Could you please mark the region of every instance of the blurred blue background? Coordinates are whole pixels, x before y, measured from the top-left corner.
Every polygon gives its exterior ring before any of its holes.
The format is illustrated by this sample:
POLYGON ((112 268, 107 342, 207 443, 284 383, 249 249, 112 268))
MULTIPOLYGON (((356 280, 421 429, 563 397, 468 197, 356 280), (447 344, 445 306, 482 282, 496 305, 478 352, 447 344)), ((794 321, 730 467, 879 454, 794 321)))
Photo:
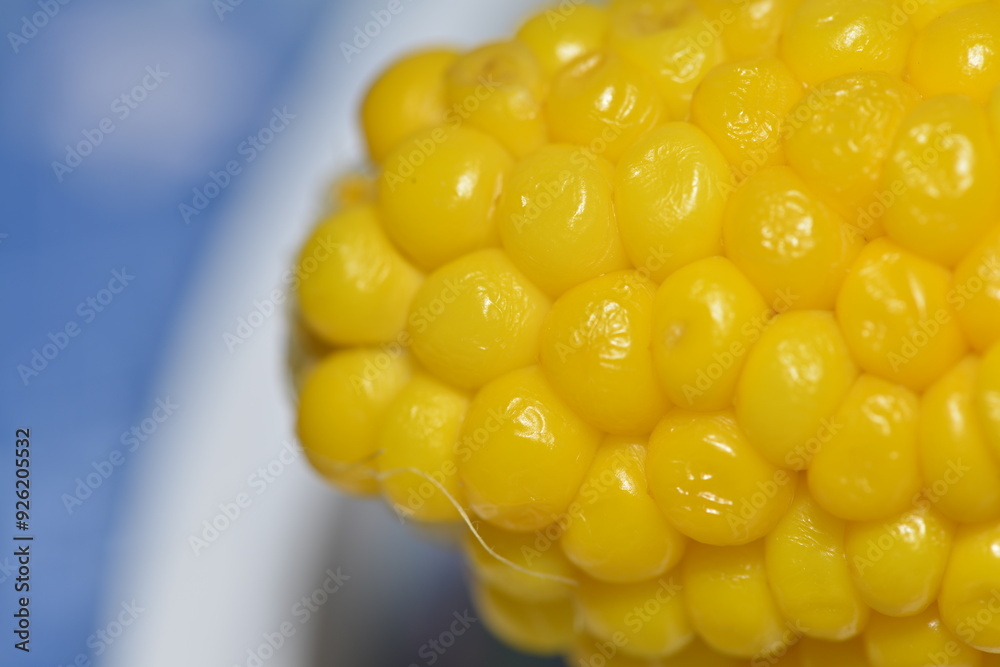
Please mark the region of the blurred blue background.
MULTIPOLYGON (((361 159, 352 116, 365 81, 388 59, 413 45, 460 36, 471 40, 511 29, 532 1, 486 10, 490 3, 417 2, 351 63, 339 55, 338 37, 347 41, 380 2, 165 0, 9 0, 0 7, 0 202, 0 280, 3 302, 0 347, 0 557, 0 663, 5 665, 160 664, 247 664, 247 650, 288 609, 270 612, 275 600, 294 600, 329 567, 353 565, 356 588, 343 604, 374 600, 371 612, 331 607, 325 622, 356 638, 353 657, 326 642, 321 649, 288 650, 266 664, 315 664, 300 656, 321 655, 316 664, 406 664, 432 632, 417 623, 443 622, 466 603, 459 562, 449 549, 427 545, 375 507, 341 500, 298 464, 294 476, 207 557, 191 551, 189 539, 260 463, 274 460, 291 428, 281 362, 286 330, 282 320, 234 352, 222 337, 257 307, 255 295, 268 294, 321 205, 323 184, 361 159), (28 655, 13 650, 13 445, 17 428, 30 428, 32 459, 32 644, 28 655), (120 637, 101 638, 137 594, 141 618, 120 637), (394 647, 352 627, 364 621, 398 629, 394 647), (400 591, 385 582, 437 592, 400 607, 400 591), (349 530, 370 540, 367 545, 335 538, 349 530), (273 404, 275 416, 260 427, 260 413, 273 404), (390 553, 383 559, 371 559, 373 544, 390 553), (332 126, 335 130, 318 138, 313 128, 332 126), (377 605, 397 600, 391 615, 377 605)), ((478 634, 446 664, 521 664, 478 634)))
MULTIPOLYGON (((67 512, 64 497, 114 448, 121 448, 120 435, 150 412, 151 390, 183 299, 229 199, 239 194, 238 179, 187 225, 177 210, 233 154, 233 148, 257 130, 287 90, 288 73, 296 68, 330 4, 312 0, 276 3, 245 3, 234 8, 209 2, 52 1, 48 2, 4 2, 0 14, 4 42, 0 49, 0 153, 3 157, 0 274, 4 302, 0 369, 3 451, 9 453, 15 428, 31 427, 34 459, 32 530, 39 536, 34 563, 33 651, 24 664, 56 665, 87 651, 86 639, 98 626, 98 611, 107 578, 110 540, 128 470, 110 477, 84 504, 67 512), (81 329, 53 359, 31 360, 72 321, 81 329), (117 269, 135 278, 107 304, 85 305, 88 298, 99 299, 117 269)), ((3 456, 2 508, 0 565, 5 564, 12 525, 12 453, 3 456)), ((2 583, 4 617, 13 607, 11 586, 2 583)), ((1 654, 13 656, 6 631, 1 654)))

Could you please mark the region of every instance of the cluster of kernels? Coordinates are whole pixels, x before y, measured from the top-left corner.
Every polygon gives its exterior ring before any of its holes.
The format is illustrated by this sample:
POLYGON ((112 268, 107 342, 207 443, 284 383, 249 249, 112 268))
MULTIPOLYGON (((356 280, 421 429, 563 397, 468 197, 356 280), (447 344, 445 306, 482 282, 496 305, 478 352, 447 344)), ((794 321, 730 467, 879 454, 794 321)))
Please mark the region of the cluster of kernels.
POLYGON ((606 8, 573 1, 532 16, 511 39, 466 52, 430 50, 400 60, 375 82, 363 104, 362 121, 378 182, 341 187, 341 203, 306 241, 296 275, 301 324, 319 353, 301 388, 298 430, 308 457, 324 476, 351 493, 381 494, 400 515, 423 522, 468 523, 464 541, 482 619, 504 640, 529 652, 566 654, 572 667, 768 666, 997 667, 1000 663, 1000 1, 988 0, 612 0, 606 8))

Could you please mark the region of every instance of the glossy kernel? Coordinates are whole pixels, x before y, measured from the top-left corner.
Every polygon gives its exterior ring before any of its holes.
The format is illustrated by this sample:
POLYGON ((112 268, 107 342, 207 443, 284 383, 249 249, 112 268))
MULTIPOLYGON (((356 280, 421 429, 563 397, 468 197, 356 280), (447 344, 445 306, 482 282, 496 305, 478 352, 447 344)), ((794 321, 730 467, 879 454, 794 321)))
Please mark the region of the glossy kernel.
POLYGON ((852 521, 867 521, 886 518, 904 511, 919 491, 921 482, 917 443, 919 399, 913 392, 871 375, 863 375, 856 380, 830 421, 830 432, 820 443, 809 468, 808 478, 810 491, 818 503, 834 515, 852 521))
POLYGON ((846 536, 846 553, 856 587, 864 600, 874 611, 891 616, 908 616, 922 612, 933 604, 937 596, 951 550, 954 528, 953 523, 932 507, 927 498, 920 498, 914 507, 890 519, 848 524, 846 536))
POLYGON ((552 76, 570 62, 604 48, 607 41, 609 28, 606 8, 587 4, 579 4, 568 7, 563 4, 550 7, 537 14, 524 23, 517 33, 517 38, 530 49, 548 76, 552 76))
POLYGON ((722 40, 709 27, 708 19, 693 3, 682 0, 612 0, 610 7, 611 30, 609 44, 626 58, 652 75, 671 119, 681 120, 687 117, 692 94, 705 75, 725 59, 725 50, 722 40))
POLYGON ((320 473, 343 488, 360 494, 378 490, 374 458, 378 452, 378 435, 385 413, 392 401, 410 378, 411 369, 408 357, 389 354, 378 349, 359 348, 331 354, 310 372, 299 394, 297 433, 307 457, 320 473))
POLYGON ((781 298, 797 309, 830 309, 850 265, 864 244, 861 235, 844 223, 837 214, 812 194, 805 182, 788 167, 779 166, 765 169, 749 177, 731 197, 725 212, 723 235, 726 255, 754 284, 770 304, 781 298))
POLYGON ((764 544, 760 541, 741 546, 717 547, 694 543, 683 565, 684 593, 693 625, 704 640, 715 649, 729 655, 746 658, 755 657, 765 661, 784 645, 793 643, 797 636, 786 625, 769 587, 765 569, 764 544))
POLYGON ((772 57, 719 65, 708 73, 695 92, 691 105, 691 119, 710 136, 739 174, 746 176, 765 166, 783 164, 785 155, 781 142, 781 134, 785 117, 802 95, 802 86, 781 61, 772 57))
POLYGON ((664 418, 651 435, 647 463, 647 475, 651 494, 669 521, 681 532, 699 542, 715 545, 736 545, 748 543, 768 534, 791 503, 796 481, 795 475, 770 464, 750 445, 731 412, 709 413, 693 413, 675 409, 664 418))
POLYGON ((458 478, 456 447, 458 436, 469 402, 467 396, 424 374, 415 376, 402 388, 382 415, 378 446, 380 453, 377 459, 378 468, 382 476, 382 490, 399 515, 429 521, 455 521, 461 517, 455 505, 464 506, 464 497, 458 478))
POLYGON ((832 77, 862 71, 882 71, 897 75, 902 74, 913 35, 913 30, 905 13, 899 12, 891 0, 802 0, 792 14, 781 42, 781 57, 797 76, 807 84, 814 85, 832 77))
POLYGON ((604 157, 613 162, 617 161, 624 150, 659 121, 663 113, 663 103, 653 86, 650 76, 611 51, 602 50, 572 62, 554 76, 546 107, 546 114, 552 139, 559 142, 574 143, 584 148, 591 154, 604 157))
POLYGON ((789 165, 851 225, 867 238, 877 235, 884 210, 896 196, 889 183, 883 182, 884 166, 895 135, 907 112, 920 101, 919 92, 897 77, 883 72, 849 74, 826 81, 809 93, 790 114, 785 126, 787 136, 784 146, 789 165))
POLYGON ((960 260, 1000 218, 1000 161, 985 111, 966 97, 954 95, 929 98, 917 106, 905 117, 896 134, 885 169, 885 181, 889 187, 883 220, 887 235, 899 246, 946 266, 952 266, 960 260))
POLYGON ((495 139, 472 128, 448 126, 424 130, 402 142, 384 161, 379 188, 382 221, 387 234, 402 251, 422 269, 431 270, 468 252, 498 244, 499 238, 495 217, 497 203, 506 177, 513 165, 510 155, 495 139))
POLYGON ((385 71, 370 88, 362 104, 361 117, 370 156, 376 162, 381 162, 397 144, 412 134, 439 125, 445 121, 448 112, 446 98, 444 77, 447 70, 457 58, 457 54, 449 50, 429 50, 415 53, 400 60, 385 71))
POLYGON ((800 0, 750 0, 734 3, 729 0, 694 0, 698 6, 710 21, 716 21, 715 27, 721 26, 721 37, 731 60, 741 60, 755 57, 776 55, 780 36, 791 13, 800 0))
POLYGON ((941 590, 939 606, 943 621, 960 639, 975 648, 991 653, 1000 653, 1000 523, 993 523, 964 526, 958 530, 941 590))
POLYGON ((301 277, 296 280, 299 303, 303 318, 312 331, 328 343, 344 345, 370 344, 391 341, 403 331, 409 305, 422 280, 421 274, 406 261, 390 243, 383 232, 375 209, 368 205, 361 205, 336 213, 316 228, 300 252, 298 267, 301 277))
POLYGON ((635 266, 645 270, 657 281, 661 281, 673 271, 693 261, 722 253, 721 229, 726 198, 732 175, 724 156, 705 133, 692 123, 672 122, 650 131, 630 147, 618 164, 615 182, 615 201, 620 231, 627 253, 635 266))
POLYGON ((471 126, 479 129, 496 139, 514 156, 522 157, 542 146, 546 142, 548 134, 543 112, 547 83, 541 66, 530 49, 518 40, 485 45, 459 57, 446 73, 446 90, 449 104, 471 126))
POLYGON ((408 320, 413 352, 422 363, 439 377, 461 387, 474 388, 507 372, 535 362, 538 352, 538 337, 549 306, 549 300, 516 269, 500 250, 485 250, 467 255, 437 270, 427 278, 413 299, 408 320))
POLYGON ((1000 341, 1000 224, 985 235, 980 241, 958 264, 954 272, 952 285, 948 297, 957 314, 963 332, 973 348, 983 353, 993 344, 1000 341))
POLYGON ((941 621, 935 606, 917 615, 897 618, 873 614, 864 638, 867 654, 872 667, 921 667, 934 664, 950 667, 982 667, 981 654, 968 647, 950 632, 941 621))
POLYGON ((864 370, 914 390, 922 390, 943 374, 965 354, 967 346, 948 298, 950 275, 948 271, 910 253, 883 239, 875 239, 864 248, 851 268, 838 297, 837 318, 849 347, 858 363, 864 370))
POLYGON ((909 70, 911 81, 927 97, 952 93, 966 95, 981 104, 986 102, 994 86, 1000 83, 1000 5, 984 2, 954 9, 935 20, 918 33, 909 57, 909 70))
POLYGON ((575 415, 557 396, 536 367, 529 367, 504 375, 483 387, 474 398, 462 429, 458 450, 460 476, 472 510, 482 518, 501 528, 516 531, 530 531, 542 528, 560 518, 572 502, 588 470, 600 440, 600 433, 575 415))
POLYGON ((868 622, 869 609, 853 586, 845 549, 845 522, 822 510, 801 484, 790 509, 766 538, 766 564, 768 579, 783 615, 806 635, 818 639, 842 641, 858 635, 868 622))
POLYGON ((680 407, 697 410, 722 410, 730 405, 748 351, 759 337, 772 313, 757 290, 729 260, 721 257, 711 257, 694 262, 670 275, 658 289, 654 306, 652 350, 659 379, 670 401, 680 407))
POLYGON ((994 459, 984 439, 975 410, 974 395, 979 362, 974 356, 963 360, 924 393, 921 409, 919 449, 924 480, 929 495, 943 513, 958 521, 975 522, 1000 519, 1000 462, 994 459))
POLYGON ((806 468, 819 445, 839 429, 839 424, 831 420, 837 407, 850 390, 858 371, 832 313, 820 311, 794 311, 775 316, 748 354, 737 389, 735 405, 740 424, 756 450, 773 465, 800 470, 806 468))
POLYGON ((613 203, 612 182, 613 167, 603 158, 588 155, 578 148, 563 143, 544 147, 518 163, 508 178, 497 216, 504 248, 512 260, 535 284, 554 297, 587 280, 608 272, 630 267, 620 239, 613 203))
POLYGON ((653 368, 650 341, 652 325, 654 286, 634 271, 621 271, 608 274, 581 284, 567 292, 554 303, 546 319, 541 335, 541 366, 553 387, 581 416, 601 430, 614 433, 641 434, 650 432, 666 410, 668 405, 660 390, 653 368))
POLYGON ((645 467, 647 454, 645 442, 632 437, 608 437, 598 451, 576 498, 570 507, 568 524, 560 542, 563 551, 572 562, 590 576, 601 581, 623 583, 635 582, 657 577, 676 565, 683 553, 686 540, 666 520, 648 493, 645 467))

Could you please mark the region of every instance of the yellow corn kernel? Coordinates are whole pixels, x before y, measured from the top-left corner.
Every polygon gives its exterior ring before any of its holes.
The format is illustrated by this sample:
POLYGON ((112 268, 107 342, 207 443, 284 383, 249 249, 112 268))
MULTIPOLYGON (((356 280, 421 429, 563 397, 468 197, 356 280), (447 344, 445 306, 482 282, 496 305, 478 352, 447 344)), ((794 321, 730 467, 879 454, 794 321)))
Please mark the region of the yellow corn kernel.
POLYGON ((684 408, 698 410, 722 410, 730 405, 748 351, 760 336, 771 314, 762 297, 742 273, 727 258, 711 257, 688 264, 671 275, 660 285, 654 304, 652 351, 658 377, 670 401, 684 408))
POLYGON ((980 104, 986 102, 994 86, 1000 83, 1000 6, 985 1, 952 10, 936 19, 918 33, 909 56, 909 72, 912 83, 927 97, 951 93, 967 95, 980 104))
POLYGON ((859 232, 869 238, 877 235, 879 223, 886 207, 897 195, 891 190, 881 191, 884 165, 897 130, 907 112, 921 100, 914 88, 897 77, 883 72, 867 72, 841 76, 824 82, 809 93, 790 114, 785 126, 786 138, 784 146, 789 165, 849 223, 859 232))
POLYGON ((495 139, 477 130, 467 127, 437 127, 417 133, 404 141, 385 159, 379 185, 379 197, 384 228, 388 236, 421 268, 430 270, 473 250, 498 244, 499 238, 495 217, 496 203, 507 175, 513 165, 511 157, 495 139))
POLYGON ((992 653, 1000 653, 1000 523, 994 521, 988 524, 968 525, 961 527, 957 533, 940 593, 939 606, 943 621, 962 641, 980 650, 992 653))
POLYGON ((896 199, 887 204, 883 222, 887 235, 900 247, 947 266, 956 264, 1000 218, 1000 161, 985 111, 966 97, 955 95, 946 95, 925 100, 909 113, 898 130, 885 167, 885 181, 896 199))
POLYGON ((864 628, 869 616, 869 609, 853 585, 845 548, 845 522, 826 512, 809 495, 801 484, 790 509, 766 538, 766 566, 768 579, 784 617, 807 636, 832 641, 842 641, 858 635, 864 628))
POLYGON ((403 140, 416 132, 440 125, 446 120, 448 112, 445 89, 445 74, 457 58, 457 54, 450 50, 429 50, 415 53, 399 60, 382 73, 366 94, 361 109, 361 118, 370 157, 377 163, 385 159, 393 148, 403 140))
POLYGON ((781 33, 792 11, 800 0, 748 0, 734 3, 730 0, 694 0, 709 20, 705 28, 720 33, 731 60, 740 60, 763 56, 772 56, 776 54, 781 33))
POLYGON ((547 378, 562 398, 590 423, 606 432, 638 435, 650 432, 669 406, 661 392, 653 369, 650 338, 655 286, 634 271, 621 271, 607 274, 578 285, 561 296, 550 309, 541 333, 540 362, 547 378))
POLYGON ((691 119, 709 135, 740 175, 747 176, 766 166, 782 164, 785 157, 780 138, 784 119, 802 95, 802 86, 783 63, 775 57, 721 64, 709 72, 695 92, 691 105, 691 119))
POLYGON ((549 78, 570 62, 599 50, 606 45, 609 29, 607 12, 605 8, 588 4, 574 4, 562 3, 538 13, 523 24, 517 33, 517 39, 526 45, 532 52, 549 78))
POLYGON ((497 216, 503 246, 513 262, 537 285, 554 298, 571 287, 610 271, 624 269, 630 266, 620 239, 614 210, 612 189, 613 167, 603 158, 588 155, 578 147, 563 144, 545 146, 517 164, 507 180, 497 216))
POLYGON ((476 578, 508 596, 529 602, 540 602, 569 598, 574 592, 577 573, 558 547, 558 542, 561 531, 557 525, 553 524, 533 532, 512 532, 500 529, 484 521, 475 522, 475 531, 490 550, 486 549, 470 530, 465 534, 463 547, 476 578), (504 560, 514 563, 517 567, 512 566, 504 560))
POLYGON ((360 205, 334 214, 315 229, 301 250, 298 265, 300 276, 296 282, 299 305, 303 319, 312 331, 327 343, 341 345, 371 344, 392 341, 402 332, 410 303, 422 280, 420 273, 407 262, 389 242, 382 230, 375 209, 368 205, 360 205))
POLYGON ((381 417, 382 425, 378 440, 379 455, 376 462, 382 477, 382 491, 399 516, 428 521, 454 521, 461 518, 455 504, 463 505, 464 495, 458 480, 457 458, 455 448, 470 398, 425 374, 418 374, 397 394, 381 417), (404 472, 413 469, 423 474, 404 472))
POLYGON ((924 389, 961 359, 967 347, 955 314, 947 298, 951 279, 948 271, 905 250, 884 239, 875 239, 863 249, 848 274, 837 300, 837 317, 848 345, 858 363, 864 370, 917 391, 924 389))
POLYGON ((979 370, 975 390, 975 407, 984 440, 991 449, 997 462, 1000 462, 1000 341, 992 346, 983 358, 979 370))
POLYGON ((770 464, 750 445, 731 412, 701 413, 672 410, 660 423, 651 435, 646 469, 650 492, 669 521, 681 532, 699 542, 715 545, 733 545, 744 544, 762 537, 772 529, 790 504, 796 483, 795 475, 770 464))
POLYGON ((891 0, 802 0, 791 15, 787 28, 782 37, 780 50, 782 58, 799 78, 811 86, 836 76, 865 71, 882 71, 901 76, 905 66, 907 54, 913 37, 913 30, 905 13, 900 13, 891 0))
POLYGON ((598 450, 576 498, 569 508, 567 526, 561 537, 562 550, 571 561, 588 575, 598 580, 617 583, 630 583, 658 577, 680 561, 686 541, 665 519, 648 493, 645 468, 647 452, 644 440, 626 436, 609 436, 598 450))
POLYGON ((754 284, 770 304, 779 299, 789 301, 794 309, 830 309, 851 264, 863 245, 862 237, 847 225, 827 206, 813 195, 804 181, 788 167, 778 166, 765 169, 751 176, 732 195, 726 208, 723 229, 723 238, 726 254, 754 284))
POLYGON ((846 536, 846 553, 856 587, 864 600, 874 611, 891 616, 906 616, 924 612, 936 599, 948 560, 954 532, 953 523, 933 508, 927 499, 921 497, 913 508, 887 521, 874 521, 848 524, 846 536))
POLYGON ((299 394, 297 432, 305 453, 312 465, 325 477, 343 489, 358 493, 370 493, 378 490, 374 458, 378 452, 378 435, 387 407, 410 379, 411 369, 407 356, 389 354, 378 349, 358 348, 330 354, 310 372, 299 394))
POLYGON ((1000 340, 1000 226, 996 226, 960 261, 954 272, 952 286, 948 296, 956 312, 966 338, 977 351, 984 352, 992 345, 1000 340))
POLYGON ((739 422, 755 449, 773 465, 798 470, 806 468, 819 443, 828 439, 838 425, 830 420, 857 377, 858 371, 833 315, 822 311, 795 311, 776 315, 748 354, 736 391, 735 406, 739 422))
POLYGON ((654 89, 650 76, 611 51, 602 50, 572 62, 554 76, 546 106, 546 113, 551 137, 554 141, 573 143, 585 148, 589 154, 602 156, 613 162, 617 161, 624 150, 659 121, 663 112, 663 103, 654 89))
POLYGON ((705 75, 725 59, 725 49, 720 37, 706 17, 693 3, 682 0, 612 0, 610 6, 610 45, 627 59, 652 74, 670 117, 680 121, 687 117, 692 94, 705 75))
POLYGON ((465 122, 495 138, 514 156, 523 157, 543 145, 547 139, 547 131, 543 111, 547 85, 544 72, 530 49, 518 40, 485 45, 459 57, 449 69, 446 76, 446 87, 448 102, 458 113, 464 113, 465 122))
POLYGON ((648 132, 630 147, 619 162, 615 182, 615 201, 621 235, 627 252, 634 265, 648 272, 657 281, 661 281, 673 271, 693 261, 722 253, 721 231, 726 198, 732 176, 724 156, 705 133, 695 125, 684 122, 672 122, 648 132))
POLYGON ((805 637, 800 640, 797 646, 799 660, 801 667, 861 667, 867 665, 867 660, 864 642, 860 637, 841 642, 829 642, 805 637))
POLYGON ((919 398, 908 389, 867 374, 858 378, 831 419, 829 437, 822 442, 813 457, 808 474, 809 489, 813 497, 824 509, 843 519, 854 521, 867 521, 888 518, 905 510, 920 490, 921 481, 917 447, 917 428, 919 412, 919 398))
POLYGON ((979 360, 970 356, 957 365, 927 390, 923 397, 919 429, 919 450, 923 476, 928 495, 942 512, 957 521, 968 522, 990 521, 1000 518, 1000 462, 993 458, 985 441, 975 412, 974 397, 979 360))
POLYGON ((427 278, 413 299, 408 320, 413 352, 422 364, 439 377, 460 387, 475 388, 507 372, 535 362, 538 352, 538 337, 550 302, 510 261, 502 251, 491 249, 466 255, 440 268, 427 278))
POLYGON ((715 547, 693 542, 682 566, 683 590, 692 623, 700 636, 708 645, 725 654, 745 658, 771 656, 795 642, 796 634, 784 621, 768 585, 766 574, 763 542, 759 541, 741 546, 715 547))
POLYGON ((458 451, 460 476, 471 507, 480 517, 504 529, 518 531, 538 530, 559 519, 572 502, 589 467, 600 440, 601 434, 578 417, 558 398, 536 366, 507 373, 483 387, 474 398, 462 429, 458 451))
POLYGON ((867 655, 872 667, 922 667, 933 665, 952 667, 982 667, 981 654, 966 645, 948 631, 942 622, 934 606, 917 615, 895 618, 873 613, 864 637, 867 655))
POLYGON ((502 640, 521 651, 539 655, 557 655, 572 646, 574 636, 574 611, 572 602, 568 599, 534 602, 529 602, 512 597, 490 586, 479 583, 473 587, 472 596, 476 607, 485 624, 502 640))
POLYGON ((578 591, 577 600, 585 629, 596 638, 620 644, 621 652, 629 656, 654 658, 674 654, 691 642, 694 636, 681 593, 680 581, 669 575, 652 580, 628 584, 612 584, 583 579, 578 591))

